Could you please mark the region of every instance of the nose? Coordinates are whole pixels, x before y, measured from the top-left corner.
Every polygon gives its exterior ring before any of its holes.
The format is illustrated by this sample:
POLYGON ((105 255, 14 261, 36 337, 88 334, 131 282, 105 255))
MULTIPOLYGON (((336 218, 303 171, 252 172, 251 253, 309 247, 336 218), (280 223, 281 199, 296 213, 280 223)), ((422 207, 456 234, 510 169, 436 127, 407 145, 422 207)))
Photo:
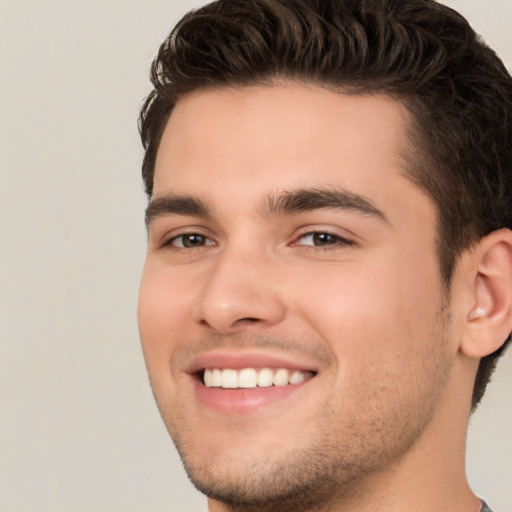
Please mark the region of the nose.
POLYGON ((261 328, 276 325, 284 319, 286 309, 282 294, 277 284, 279 271, 277 265, 264 255, 246 254, 233 250, 225 250, 222 254, 218 255, 206 271, 207 275, 198 306, 197 312, 199 323, 220 334, 226 334, 248 328, 261 328))

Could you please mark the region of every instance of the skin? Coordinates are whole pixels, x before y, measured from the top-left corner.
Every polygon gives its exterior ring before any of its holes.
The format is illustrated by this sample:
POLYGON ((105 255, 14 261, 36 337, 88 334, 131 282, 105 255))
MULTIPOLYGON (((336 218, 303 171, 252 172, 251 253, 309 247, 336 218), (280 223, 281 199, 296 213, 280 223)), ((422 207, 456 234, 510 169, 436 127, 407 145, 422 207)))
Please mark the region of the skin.
POLYGON ((432 202, 407 176, 405 127, 408 115, 399 104, 383 96, 349 96, 301 84, 277 84, 272 86, 205 91, 189 94, 178 102, 165 130, 156 162, 153 202, 163 201, 161 208, 150 209, 149 246, 140 290, 139 321, 143 350, 153 390, 164 421, 196 486, 210 497, 211 512, 243 510, 388 511, 478 511, 481 505, 468 487, 464 471, 464 448, 472 385, 480 351, 466 357, 460 347, 467 336, 467 313, 475 306, 473 288, 468 284, 467 269, 477 268, 471 258, 455 274, 450 297, 445 295, 435 250, 436 216, 432 202), (190 366, 197 357, 210 354, 276 356, 315 371, 315 376, 292 395, 242 411, 221 411, 204 405, 198 398, 190 366), (364 200, 376 210, 363 212, 356 208, 320 208, 303 211, 269 211, 269 199, 297 190, 343 191, 364 200), (173 212, 164 208, 171 194, 192 197, 210 210, 173 212))

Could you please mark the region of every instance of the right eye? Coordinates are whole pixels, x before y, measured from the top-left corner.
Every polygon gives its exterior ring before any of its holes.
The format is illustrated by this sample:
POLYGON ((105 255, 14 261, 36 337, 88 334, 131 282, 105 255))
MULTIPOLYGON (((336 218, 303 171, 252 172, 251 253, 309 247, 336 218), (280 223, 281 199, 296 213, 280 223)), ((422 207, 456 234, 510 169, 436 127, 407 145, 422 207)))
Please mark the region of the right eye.
POLYGON ((198 248, 206 246, 214 246, 214 241, 205 236, 197 233, 187 233, 171 238, 165 245, 178 248, 198 248))

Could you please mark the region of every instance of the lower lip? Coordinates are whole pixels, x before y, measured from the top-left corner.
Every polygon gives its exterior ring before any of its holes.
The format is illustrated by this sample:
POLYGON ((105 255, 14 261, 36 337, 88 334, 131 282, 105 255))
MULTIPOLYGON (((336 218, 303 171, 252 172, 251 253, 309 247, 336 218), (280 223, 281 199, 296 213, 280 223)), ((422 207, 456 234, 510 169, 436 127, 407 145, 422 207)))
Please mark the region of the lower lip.
POLYGON ((254 412, 290 397, 297 391, 306 386, 314 379, 314 377, 297 384, 282 386, 259 387, 248 389, 227 389, 215 387, 206 387, 203 383, 196 379, 194 383, 196 395, 202 405, 221 413, 226 414, 246 414, 254 412))

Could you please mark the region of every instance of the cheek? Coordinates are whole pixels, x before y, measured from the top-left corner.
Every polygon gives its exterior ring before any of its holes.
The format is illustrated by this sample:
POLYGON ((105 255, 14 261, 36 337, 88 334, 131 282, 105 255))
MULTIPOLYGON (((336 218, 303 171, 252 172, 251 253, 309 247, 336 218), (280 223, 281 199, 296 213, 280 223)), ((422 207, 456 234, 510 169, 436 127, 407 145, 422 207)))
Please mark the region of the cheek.
POLYGON ((139 292, 138 311, 138 318, 140 337, 143 354, 154 397, 161 413, 168 428, 174 423, 172 419, 181 408, 180 395, 177 391, 177 376, 172 370, 172 358, 180 342, 184 338, 185 326, 183 320, 187 317, 184 302, 181 298, 181 291, 176 290, 173 278, 166 269, 156 265, 152 262, 147 262, 144 269, 139 292))
MULTIPOLYGON (((435 266, 422 270, 424 276, 415 275, 408 269, 403 273, 399 265, 352 265, 345 270, 340 267, 319 278, 314 286, 308 285, 308 300, 301 303, 303 315, 330 352, 333 363, 330 402, 333 410, 340 412, 338 419, 343 425, 360 425, 361 419, 369 425, 373 422, 387 424, 391 433, 398 423, 404 403, 415 411, 417 404, 428 404, 433 390, 440 386, 446 374, 447 354, 441 339, 443 326, 439 312, 441 302, 435 266)), ((422 418, 422 410, 417 410, 416 418, 422 418)), ((425 415, 430 409, 425 405, 425 415)), ((406 431, 406 424, 400 427, 406 431)))
POLYGON ((361 262, 324 268, 314 276, 309 272, 307 282, 303 277, 295 296, 307 298, 299 301, 300 313, 314 329, 321 339, 325 340, 338 365, 349 365, 359 362, 378 363, 387 359, 394 360, 407 357, 418 343, 422 343, 424 337, 428 337, 440 307, 440 290, 435 263, 429 267, 413 268, 391 257, 383 258, 376 264, 361 262))
POLYGON ((143 273, 139 292, 138 309, 138 320, 141 343, 148 370, 158 365, 168 364, 174 346, 179 339, 183 337, 182 328, 182 322, 186 315, 186 304, 182 296, 183 287, 179 287, 171 275, 162 268, 150 263, 146 263, 143 273))

